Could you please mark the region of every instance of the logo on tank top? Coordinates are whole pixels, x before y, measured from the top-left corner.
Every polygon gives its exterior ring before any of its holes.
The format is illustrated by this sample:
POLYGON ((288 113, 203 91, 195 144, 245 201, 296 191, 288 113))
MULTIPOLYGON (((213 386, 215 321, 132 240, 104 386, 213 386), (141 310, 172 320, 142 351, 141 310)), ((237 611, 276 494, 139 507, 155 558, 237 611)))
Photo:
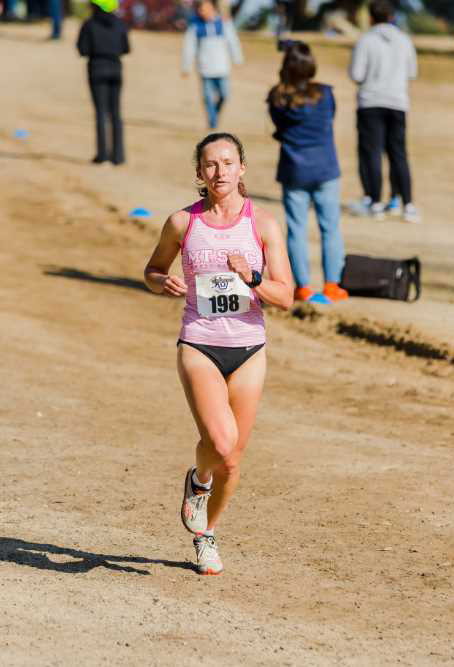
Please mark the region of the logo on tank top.
POLYGON ((195 270, 200 269, 208 268, 214 265, 227 264, 229 254, 243 254, 248 263, 253 266, 259 264, 259 258, 256 252, 249 251, 243 252, 237 249, 234 250, 230 249, 201 249, 188 252, 188 259, 195 270))

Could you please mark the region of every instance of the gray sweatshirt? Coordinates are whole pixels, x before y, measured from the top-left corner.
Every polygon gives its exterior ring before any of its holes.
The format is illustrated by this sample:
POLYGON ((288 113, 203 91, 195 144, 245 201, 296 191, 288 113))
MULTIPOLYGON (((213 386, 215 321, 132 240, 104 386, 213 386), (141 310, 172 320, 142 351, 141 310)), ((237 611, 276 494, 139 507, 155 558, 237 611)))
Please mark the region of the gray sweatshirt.
POLYGON ((394 25, 387 23, 382 23, 376 25, 362 36, 354 48, 349 72, 352 80, 359 84, 358 95, 358 108, 381 107, 404 111, 409 109, 408 80, 417 78, 417 65, 415 49, 409 37, 394 25))
POLYGON ((218 17, 212 22, 206 22, 196 16, 188 28, 184 37, 182 55, 182 72, 189 72, 196 57, 198 73, 203 77, 218 78, 229 76, 231 61, 237 64, 241 64, 243 60, 241 46, 233 24, 230 20, 224 20, 218 17))

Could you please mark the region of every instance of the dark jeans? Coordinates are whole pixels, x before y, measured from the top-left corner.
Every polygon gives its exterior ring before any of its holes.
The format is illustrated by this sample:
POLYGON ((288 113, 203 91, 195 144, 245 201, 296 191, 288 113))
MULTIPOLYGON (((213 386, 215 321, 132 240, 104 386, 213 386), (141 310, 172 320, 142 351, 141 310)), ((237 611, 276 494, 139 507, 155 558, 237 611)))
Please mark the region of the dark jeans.
POLYGON ((40 19, 46 17, 48 14, 48 4, 47 0, 26 0, 27 12, 27 19, 32 20, 40 19))
POLYGON ((121 164, 125 159, 123 141, 123 130, 122 121, 120 115, 120 95, 122 83, 121 78, 116 77, 101 79, 89 79, 90 88, 96 111, 96 125, 97 151, 95 159, 98 162, 110 160, 115 164, 121 164), (111 123, 112 134, 111 151, 108 147, 106 128, 108 119, 111 123))
POLYGON ((52 23, 52 30, 51 37, 54 39, 59 39, 61 36, 63 16, 63 11, 62 0, 49 0, 48 4, 49 10, 49 15, 51 19, 52 23))
POLYGON ((402 111, 378 107, 358 109, 357 115, 359 171, 365 195, 369 196, 374 204, 381 201, 382 185, 382 156, 385 151, 389 160, 393 194, 400 194, 404 205, 412 201, 411 180, 406 148, 406 113, 402 111))

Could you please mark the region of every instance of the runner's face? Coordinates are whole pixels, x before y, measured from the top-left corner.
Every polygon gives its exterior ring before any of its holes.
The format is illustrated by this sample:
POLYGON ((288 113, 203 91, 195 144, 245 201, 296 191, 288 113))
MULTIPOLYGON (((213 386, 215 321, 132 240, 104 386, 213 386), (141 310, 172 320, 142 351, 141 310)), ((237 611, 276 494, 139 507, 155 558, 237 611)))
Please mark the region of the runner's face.
POLYGON ((245 172, 245 166, 241 163, 238 151, 235 145, 228 141, 224 140, 219 140, 209 144, 203 149, 198 176, 203 180, 207 187, 210 194, 216 198, 221 198, 233 192, 238 192, 238 184, 241 177, 245 172))

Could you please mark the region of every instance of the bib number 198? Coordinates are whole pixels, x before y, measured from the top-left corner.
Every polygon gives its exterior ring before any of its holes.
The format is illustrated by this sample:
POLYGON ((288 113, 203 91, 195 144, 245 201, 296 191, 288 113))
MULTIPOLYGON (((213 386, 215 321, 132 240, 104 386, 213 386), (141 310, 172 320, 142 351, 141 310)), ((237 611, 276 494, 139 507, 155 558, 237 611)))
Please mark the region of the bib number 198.
POLYGON ((235 312, 239 310, 239 296, 236 294, 232 294, 228 296, 226 295, 219 295, 208 298, 211 305, 211 310, 212 314, 220 313, 235 312))
POLYGON ((250 310, 251 298, 250 288, 242 281, 238 274, 227 271, 216 273, 212 272, 203 274, 196 274, 196 286, 197 308, 199 315, 205 318, 232 317, 248 312, 250 310))

